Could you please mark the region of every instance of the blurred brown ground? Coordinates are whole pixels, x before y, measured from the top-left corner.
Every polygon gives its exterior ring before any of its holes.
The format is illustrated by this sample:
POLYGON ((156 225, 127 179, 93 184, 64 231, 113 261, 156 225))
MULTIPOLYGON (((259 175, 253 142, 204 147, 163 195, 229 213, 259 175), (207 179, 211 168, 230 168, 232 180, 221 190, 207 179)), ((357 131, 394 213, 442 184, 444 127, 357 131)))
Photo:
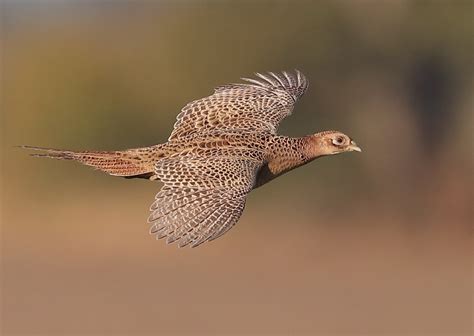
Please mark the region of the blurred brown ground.
POLYGON ((1 335, 470 335, 473 331, 472 225, 473 221, 472 176, 473 169, 472 68, 473 5, 468 1, 422 1, 232 2, 54 2, 7 1, 1 4, 1 95, 2 179, 1 183, 2 265, 1 335), (165 142, 179 109, 191 100, 209 94, 214 86, 234 81, 253 72, 299 68, 309 77, 312 86, 292 117, 283 124, 281 133, 296 136, 326 129, 338 129, 351 135, 365 152, 322 159, 293 172, 252 193, 239 224, 221 239, 196 249, 179 249, 154 240, 147 232, 148 207, 159 188, 159 183, 112 178, 73 163, 33 159, 13 145, 26 144, 73 149, 120 149, 165 142))

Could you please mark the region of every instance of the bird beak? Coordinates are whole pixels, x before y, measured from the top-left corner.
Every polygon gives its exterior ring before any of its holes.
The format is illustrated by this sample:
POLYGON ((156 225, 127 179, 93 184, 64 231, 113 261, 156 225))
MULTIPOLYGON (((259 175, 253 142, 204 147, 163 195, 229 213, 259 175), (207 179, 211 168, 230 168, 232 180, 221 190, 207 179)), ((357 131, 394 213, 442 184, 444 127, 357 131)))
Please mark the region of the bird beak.
POLYGON ((359 147, 357 145, 354 141, 351 141, 350 145, 348 147, 349 150, 352 151, 362 152, 362 149, 359 147))

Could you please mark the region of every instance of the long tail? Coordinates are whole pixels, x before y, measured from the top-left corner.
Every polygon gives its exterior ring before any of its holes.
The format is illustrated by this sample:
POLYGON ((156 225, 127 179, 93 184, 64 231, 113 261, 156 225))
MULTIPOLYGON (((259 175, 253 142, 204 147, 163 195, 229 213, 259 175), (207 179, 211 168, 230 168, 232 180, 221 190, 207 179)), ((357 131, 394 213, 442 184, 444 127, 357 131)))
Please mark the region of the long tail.
POLYGON ((146 148, 132 149, 121 151, 72 151, 30 146, 19 146, 22 148, 41 152, 31 154, 31 156, 38 157, 44 157, 65 160, 74 160, 102 171, 114 176, 118 176, 131 178, 135 177, 152 179, 154 175, 154 160, 151 149, 146 148))

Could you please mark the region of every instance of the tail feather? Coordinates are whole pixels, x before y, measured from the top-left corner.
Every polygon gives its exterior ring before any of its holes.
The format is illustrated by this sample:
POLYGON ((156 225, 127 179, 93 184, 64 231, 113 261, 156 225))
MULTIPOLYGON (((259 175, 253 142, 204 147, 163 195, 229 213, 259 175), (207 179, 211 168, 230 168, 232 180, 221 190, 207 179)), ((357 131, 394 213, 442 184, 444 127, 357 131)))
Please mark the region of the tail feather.
POLYGON ((154 169, 154 163, 150 155, 144 155, 147 153, 142 149, 133 149, 122 151, 73 151, 31 146, 19 146, 22 148, 41 152, 29 154, 35 157, 44 157, 63 160, 74 160, 86 165, 102 171, 114 176, 131 177, 139 177, 152 178, 154 169))
POLYGON ((74 160, 74 156, 75 152, 70 151, 60 150, 49 148, 39 147, 24 145, 22 146, 18 146, 21 148, 31 150, 39 151, 43 151, 43 153, 34 153, 30 154, 30 156, 37 157, 45 157, 59 159, 70 160, 74 160))

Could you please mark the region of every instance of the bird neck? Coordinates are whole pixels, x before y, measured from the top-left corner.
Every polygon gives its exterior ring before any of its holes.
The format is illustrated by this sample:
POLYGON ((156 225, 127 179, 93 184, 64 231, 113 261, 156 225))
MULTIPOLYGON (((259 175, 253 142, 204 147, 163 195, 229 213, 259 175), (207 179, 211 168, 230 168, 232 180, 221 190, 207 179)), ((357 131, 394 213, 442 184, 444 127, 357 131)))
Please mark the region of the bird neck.
POLYGON ((311 137, 293 138, 280 136, 273 139, 274 140, 273 148, 268 163, 269 168, 274 175, 279 175, 291 170, 311 161, 319 156, 315 149, 318 148, 311 137))
POLYGON ((307 157, 308 161, 311 161, 319 157, 324 156, 330 154, 328 151, 328 147, 324 139, 324 135, 333 131, 325 131, 323 132, 317 133, 300 138, 302 141, 302 145, 303 151, 307 157))
POLYGON ((292 138, 281 136, 272 137, 270 154, 267 163, 262 167, 257 176, 256 187, 258 187, 266 183, 283 174, 307 163, 321 156, 326 155, 320 148, 320 146, 323 142, 320 135, 316 134, 299 138, 292 138))

